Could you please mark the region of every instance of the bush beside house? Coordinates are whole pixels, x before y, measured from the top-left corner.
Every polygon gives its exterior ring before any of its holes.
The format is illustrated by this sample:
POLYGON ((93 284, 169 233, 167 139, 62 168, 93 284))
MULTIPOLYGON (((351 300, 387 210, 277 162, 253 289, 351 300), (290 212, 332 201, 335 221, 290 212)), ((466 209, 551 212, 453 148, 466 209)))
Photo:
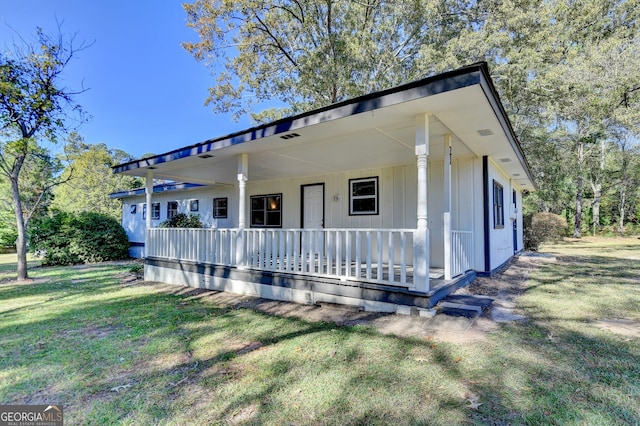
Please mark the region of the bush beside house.
POLYGON ((542 243, 549 242, 556 242, 560 240, 567 234, 568 226, 566 219, 564 217, 551 213, 546 213, 542 212, 531 215, 527 215, 523 218, 524 224, 524 245, 527 250, 537 251, 542 243))
POLYGON ((43 263, 50 265, 62 265, 119 260, 128 258, 129 242, 126 233, 118 221, 110 216, 102 213, 84 212, 76 214, 65 212, 58 212, 51 216, 32 221, 29 228, 30 240, 30 251, 43 256, 43 263))
POLYGON ((173 216, 169 219, 161 223, 160 226, 162 228, 202 228, 204 227, 198 215, 179 213, 173 216))

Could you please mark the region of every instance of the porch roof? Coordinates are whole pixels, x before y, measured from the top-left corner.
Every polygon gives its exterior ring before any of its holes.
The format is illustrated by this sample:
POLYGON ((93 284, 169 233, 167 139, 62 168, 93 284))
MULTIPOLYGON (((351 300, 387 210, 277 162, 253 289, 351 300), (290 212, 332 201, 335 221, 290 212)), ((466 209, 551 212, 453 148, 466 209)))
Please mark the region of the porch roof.
POLYGON ((491 80, 486 62, 472 65, 389 89, 369 94, 218 138, 209 140, 152 157, 133 161, 113 167, 113 172, 142 177, 152 170, 154 178, 205 184, 235 184, 237 177, 237 154, 249 154, 249 180, 279 179, 297 176, 308 176, 415 163, 415 137, 416 115, 430 113, 430 159, 443 158, 442 142, 445 134, 452 134, 452 150, 454 157, 479 157, 487 155, 495 159, 517 184, 526 190, 535 190, 534 182, 528 164, 491 80))
MULTIPOLYGON (((153 193, 161 193, 171 191, 183 191, 202 188, 207 185, 200 184, 177 182, 171 182, 155 185, 153 187, 153 193)), ((115 192, 109 194, 109 197, 113 199, 118 199, 135 196, 140 196, 145 194, 146 188, 142 187, 140 188, 136 188, 129 190, 115 192)))

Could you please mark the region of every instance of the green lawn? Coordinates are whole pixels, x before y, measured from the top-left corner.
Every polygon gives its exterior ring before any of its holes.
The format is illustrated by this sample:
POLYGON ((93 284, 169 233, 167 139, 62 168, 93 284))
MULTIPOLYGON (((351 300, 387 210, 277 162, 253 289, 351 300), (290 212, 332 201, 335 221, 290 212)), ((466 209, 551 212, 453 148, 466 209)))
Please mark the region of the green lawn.
POLYGON ((248 309, 235 309, 177 291, 173 294, 156 286, 122 283, 129 266, 112 264, 58 268, 32 267, 33 284, 12 284, 7 265, 0 269, 0 323, 0 403, 63 403, 66 424, 170 424, 174 425, 195 424, 493 424, 624 425, 640 423, 640 341, 596 328, 595 321, 602 318, 640 320, 640 239, 609 240, 585 240, 544 247, 544 251, 556 254, 558 262, 545 262, 527 278, 525 293, 516 302, 520 311, 530 318, 529 322, 504 324, 484 341, 461 345, 386 336, 364 326, 346 327, 271 316, 248 309), (468 398, 482 403, 477 410, 469 407, 468 398))

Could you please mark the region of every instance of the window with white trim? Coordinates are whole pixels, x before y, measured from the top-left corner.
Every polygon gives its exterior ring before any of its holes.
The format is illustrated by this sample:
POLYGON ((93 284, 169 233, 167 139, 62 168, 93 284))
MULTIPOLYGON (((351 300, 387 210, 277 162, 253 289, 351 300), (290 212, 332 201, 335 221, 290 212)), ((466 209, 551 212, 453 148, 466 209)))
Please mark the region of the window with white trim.
POLYGON ((350 179, 349 182, 349 215, 377 215, 379 212, 379 194, 378 177, 368 177, 370 178, 350 179))

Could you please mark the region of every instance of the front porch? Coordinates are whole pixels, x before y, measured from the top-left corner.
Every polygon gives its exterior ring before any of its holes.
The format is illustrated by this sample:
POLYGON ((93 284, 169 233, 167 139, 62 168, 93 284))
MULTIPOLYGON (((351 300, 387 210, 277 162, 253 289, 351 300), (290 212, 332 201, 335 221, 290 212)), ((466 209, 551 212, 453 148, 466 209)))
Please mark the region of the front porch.
POLYGON ((256 295, 284 300, 292 300, 304 303, 328 302, 357 305, 377 310, 390 310, 392 305, 409 305, 428 308, 452 291, 473 280, 473 236, 471 232, 451 231, 451 264, 440 269, 428 269, 420 250, 414 250, 415 234, 420 230, 402 229, 184 229, 153 228, 148 230, 145 279, 178 283, 199 287, 256 295), (453 279, 444 279, 448 271, 453 279), (422 261, 423 268, 416 267, 422 261))

